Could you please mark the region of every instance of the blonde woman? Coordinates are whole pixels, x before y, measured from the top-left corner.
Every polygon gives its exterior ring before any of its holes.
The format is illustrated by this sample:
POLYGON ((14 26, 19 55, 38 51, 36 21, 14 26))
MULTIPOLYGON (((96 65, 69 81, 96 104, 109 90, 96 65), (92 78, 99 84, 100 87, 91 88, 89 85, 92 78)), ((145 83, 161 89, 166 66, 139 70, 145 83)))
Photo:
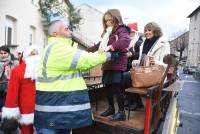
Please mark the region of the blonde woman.
MULTIPOLYGON (((163 35, 162 31, 159 25, 155 22, 150 22, 146 24, 144 28, 144 34, 145 38, 143 43, 141 45, 139 51, 139 59, 132 62, 132 66, 140 65, 141 67, 144 63, 145 57, 148 56, 152 57, 150 60, 150 64, 157 64, 166 66, 166 64, 164 64, 163 59, 165 55, 170 54, 170 46, 167 40, 163 35)), ((124 73, 124 79, 123 83, 125 88, 131 87, 131 79, 130 72, 126 73, 124 73)), ((132 98, 133 98, 135 102, 140 102, 140 96, 137 94, 132 95, 134 96, 128 96, 129 104, 134 102, 130 102, 132 98)), ((141 107, 141 103, 140 105, 133 108, 133 110, 139 107, 141 107)))
POLYGON ((104 64, 102 68, 103 72, 103 77, 102 81, 106 88, 108 104, 109 105, 107 109, 102 113, 101 112, 101 116, 105 116, 104 117, 112 115, 111 118, 114 120, 125 120, 126 118, 124 108, 124 97, 123 95, 121 82, 123 78, 123 74, 125 70, 126 72, 127 66, 127 60, 128 58, 126 54, 128 47, 130 43, 130 39, 128 31, 122 21, 122 17, 118 9, 111 9, 106 12, 105 13, 103 17, 103 24, 104 30, 102 34, 102 38, 101 42, 93 47, 88 49, 88 51, 94 51, 99 49, 105 51, 115 52, 119 53, 119 57, 114 60, 109 61, 104 64), (114 101, 113 100, 114 95, 116 96, 118 105, 119 108, 117 113, 115 113, 114 101))

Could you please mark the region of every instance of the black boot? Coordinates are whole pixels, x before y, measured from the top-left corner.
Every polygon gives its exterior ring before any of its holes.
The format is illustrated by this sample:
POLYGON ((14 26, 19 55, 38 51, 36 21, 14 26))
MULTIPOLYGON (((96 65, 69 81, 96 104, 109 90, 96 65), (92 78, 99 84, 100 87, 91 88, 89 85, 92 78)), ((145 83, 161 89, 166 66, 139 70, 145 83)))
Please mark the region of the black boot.
POLYGON ((124 108, 127 110, 129 110, 130 107, 130 111, 133 111, 137 109, 137 104, 136 103, 132 103, 132 105, 131 103, 129 107, 129 105, 124 108))
POLYGON ((144 106, 140 97, 137 102, 137 108, 144 108, 144 106))
POLYGON ((118 113, 117 113, 112 116, 112 120, 118 121, 122 121, 126 120, 126 118, 125 111, 118 111, 118 113))
POLYGON ((105 112, 104 112, 100 114, 100 115, 104 117, 109 116, 115 114, 115 110, 114 107, 110 106, 109 107, 105 112))

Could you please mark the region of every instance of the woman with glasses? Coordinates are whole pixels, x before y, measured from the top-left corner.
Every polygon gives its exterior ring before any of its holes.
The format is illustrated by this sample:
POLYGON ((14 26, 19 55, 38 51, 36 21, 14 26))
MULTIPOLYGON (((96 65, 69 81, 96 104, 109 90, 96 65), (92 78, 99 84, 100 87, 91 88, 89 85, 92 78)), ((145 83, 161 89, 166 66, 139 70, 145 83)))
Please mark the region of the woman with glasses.
POLYGON ((99 49, 99 51, 109 51, 118 54, 118 58, 116 58, 112 60, 107 62, 102 66, 103 74, 102 82, 105 86, 106 90, 108 103, 108 108, 100 115, 106 117, 112 115, 111 118, 113 120, 125 120, 126 118, 125 112, 124 109, 124 99, 122 87, 121 82, 123 78, 123 72, 126 71, 127 65, 127 60, 128 58, 126 54, 128 47, 130 43, 130 39, 128 31, 125 25, 123 25, 122 18, 122 17, 118 9, 111 9, 107 11, 104 13, 102 21, 104 30, 103 28, 102 38, 101 42, 93 47, 89 48, 88 51, 94 51, 99 49), (119 108, 117 113, 115 113, 115 110, 113 98, 115 96, 116 96, 118 105, 119 108))

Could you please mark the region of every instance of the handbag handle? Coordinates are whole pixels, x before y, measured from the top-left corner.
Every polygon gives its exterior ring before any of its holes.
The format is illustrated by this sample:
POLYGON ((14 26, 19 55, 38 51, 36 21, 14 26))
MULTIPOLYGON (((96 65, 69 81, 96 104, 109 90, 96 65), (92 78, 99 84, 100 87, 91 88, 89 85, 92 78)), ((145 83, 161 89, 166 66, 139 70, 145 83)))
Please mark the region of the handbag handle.
POLYGON ((154 57, 153 56, 149 56, 145 54, 143 54, 141 60, 140 59, 140 64, 138 65, 143 66, 152 66, 156 64, 154 63, 149 62, 154 60, 154 57))

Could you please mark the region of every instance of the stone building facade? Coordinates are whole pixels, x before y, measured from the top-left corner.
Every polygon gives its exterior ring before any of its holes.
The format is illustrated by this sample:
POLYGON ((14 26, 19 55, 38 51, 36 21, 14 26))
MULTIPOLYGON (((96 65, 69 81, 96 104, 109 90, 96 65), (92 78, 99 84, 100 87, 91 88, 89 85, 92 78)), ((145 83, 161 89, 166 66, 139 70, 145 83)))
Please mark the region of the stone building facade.
POLYGON ((14 53, 15 50, 22 51, 26 46, 34 44, 38 45, 38 47, 42 50, 44 47, 46 43, 46 38, 47 38, 43 30, 43 27, 40 20, 40 13, 38 9, 38 5, 37 4, 38 0, 1 0, 0 3, 0 46, 4 45, 8 45, 14 53))
POLYGON ((184 33, 174 39, 168 42, 170 42, 170 52, 171 54, 175 54, 178 58, 180 61, 185 62, 186 62, 186 60, 188 56, 188 51, 189 35, 189 31, 188 31, 184 33), (182 51, 182 55, 181 56, 181 51, 182 51), (180 58, 181 57, 181 60, 180 58))
POLYGON ((189 41, 188 52, 187 65, 197 66, 200 67, 200 6, 199 6, 187 17, 190 18, 189 33, 189 41))

